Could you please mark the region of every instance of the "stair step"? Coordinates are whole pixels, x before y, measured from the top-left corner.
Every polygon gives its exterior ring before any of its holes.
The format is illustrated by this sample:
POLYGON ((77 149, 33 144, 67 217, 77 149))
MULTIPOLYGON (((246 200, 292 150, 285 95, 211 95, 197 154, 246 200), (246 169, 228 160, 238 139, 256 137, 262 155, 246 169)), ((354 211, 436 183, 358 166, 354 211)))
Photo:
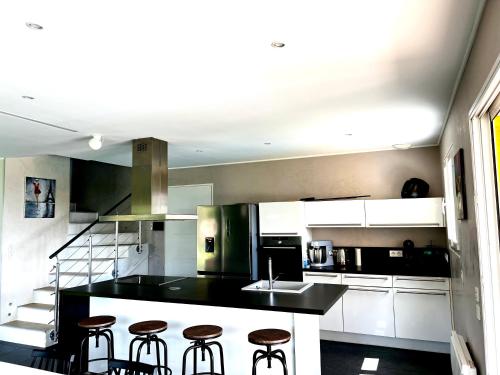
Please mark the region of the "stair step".
POLYGON ((19 320, 14 320, 0 325, 0 340, 15 343, 39 347, 43 348, 54 344, 50 338, 50 333, 54 330, 54 326, 50 324, 43 324, 19 320))
POLYGON ((34 297, 33 302, 37 303, 46 304, 54 304, 55 302, 55 288, 51 286, 45 286, 47 287, 38 288, 33 291, 33 295, 34 297))
POLYGON ((53 320, 54 316, 54 311, 53 313, 54 306, 53 304, 33 303, 29 303, 24 305, 19 306, 17 310, 17 318, 22 321, 29 322, 44 324, 49 324, 53 320))

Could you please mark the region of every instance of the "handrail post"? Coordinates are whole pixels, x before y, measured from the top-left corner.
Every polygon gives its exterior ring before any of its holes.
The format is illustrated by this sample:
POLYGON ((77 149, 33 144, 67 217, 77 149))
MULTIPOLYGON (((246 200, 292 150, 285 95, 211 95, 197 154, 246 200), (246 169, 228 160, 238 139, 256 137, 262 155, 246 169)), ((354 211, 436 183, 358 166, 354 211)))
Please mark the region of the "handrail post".
POLYGON ((139 221, 138 224, 138 253, 141 254, 142 252, 142 221, 139 221))
POLYGON ((92 284, 92 270, 93 250, 93 245, 92 234, 89 235, 89 240, 88 259, 88 283, 89 285, 92 284))
POLYGON ((118 261, 119 241, 119 223, 117 220, 115 223, 115 251, 114 270, 114 279, 116 280, 118 277, 118 261))
POLYGON ((55 334, 54 341, 57 341, 59 332, 59 310, 60 300, 59 296, 60 278, 60 263, 59 258, 60 257, 56 256, 56 262, 55 283, 55 297, 54 316, 55 334))

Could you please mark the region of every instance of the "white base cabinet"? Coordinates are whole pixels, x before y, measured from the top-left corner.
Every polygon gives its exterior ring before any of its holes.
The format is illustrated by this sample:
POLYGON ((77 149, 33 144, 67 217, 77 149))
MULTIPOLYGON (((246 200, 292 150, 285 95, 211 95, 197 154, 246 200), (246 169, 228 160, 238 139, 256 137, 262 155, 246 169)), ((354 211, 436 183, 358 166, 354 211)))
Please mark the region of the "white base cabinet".
POLYGON ((343 296, 324 316, 320 317, 320 329, 324 331, 339 332, 414 340, 445 343, 449 342, 451 331, 451 313, 449 285, 449 278, 433 277, 401 276, 365 274, 346 274, 323 272, 310 272, 305 271, 302 279, 306 282, 349 285, 349 289, 343 296))
MULTIPOLYGON (((320 330, 343 332, 343 302, 341 297, 327 313, 319 318, 319 324, 320 330)), ((326 273, 314 272, 303 272, 303 281, 308 282, 328 284, 341 284, 342 279, 341 274, 324 272, 326 273)))
POLYGON ((397 338, 414 339, 432 341, 449 342, 451 329, 450 310, 450 297, 448 291, 440 290, 408 289, 394 289, 395 334, 397 338))
POLYGON ((393 288, 364 287, 350 286, 348 291, 343 296, 344 332, 373 335, 394 337, 393 288))

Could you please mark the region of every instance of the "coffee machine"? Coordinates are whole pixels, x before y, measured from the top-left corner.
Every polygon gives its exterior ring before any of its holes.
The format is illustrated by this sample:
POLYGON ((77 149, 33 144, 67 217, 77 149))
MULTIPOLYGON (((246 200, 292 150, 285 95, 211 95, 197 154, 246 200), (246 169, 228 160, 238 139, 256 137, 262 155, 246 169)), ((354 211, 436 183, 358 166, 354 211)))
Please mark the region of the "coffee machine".
POLYGON ((332 241, 328 240, 319 240, 315 241, 311 241, 308 245, 307 254, 311 267, 321 267, 332 266, 334 265, 333 252, 333 245, 332 241))

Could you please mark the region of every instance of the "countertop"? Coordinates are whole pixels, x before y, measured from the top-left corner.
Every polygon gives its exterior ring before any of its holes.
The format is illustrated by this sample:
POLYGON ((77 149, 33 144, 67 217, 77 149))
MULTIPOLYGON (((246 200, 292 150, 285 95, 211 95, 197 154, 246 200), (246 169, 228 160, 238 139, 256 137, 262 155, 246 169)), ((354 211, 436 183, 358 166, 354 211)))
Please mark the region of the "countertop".
POLYGON ((347 286, 337 285, 315 284, 300 294, 293 294, 246 291, 241 291, 241 288, 253 282, 249 280, 198 278, 183 278, 177 281, 180 277, 158 276, 141 276, 141 283, 138 282, 138 275, 112 280, 61 290, 62 296, 100 297, 188 304, 276 311, 319 315, 323 315, 340 299, 347 289, 347 286), (160 285, 166 282, 171 282, 164 285, 160 285))
POLYGON ((434 277, 450 277, 450 272, 449 268, 439 267, 420 267, 400 265, 401 266, 381 265, 371 265, 369 266, 363 266, 359 267, 353 266, 344 266, 346 267, 337 266, 317 267, 303 268, 303 272, 321 272, 338 273, 361 274, 392 275, 401 276, 411 276, 434 277))

